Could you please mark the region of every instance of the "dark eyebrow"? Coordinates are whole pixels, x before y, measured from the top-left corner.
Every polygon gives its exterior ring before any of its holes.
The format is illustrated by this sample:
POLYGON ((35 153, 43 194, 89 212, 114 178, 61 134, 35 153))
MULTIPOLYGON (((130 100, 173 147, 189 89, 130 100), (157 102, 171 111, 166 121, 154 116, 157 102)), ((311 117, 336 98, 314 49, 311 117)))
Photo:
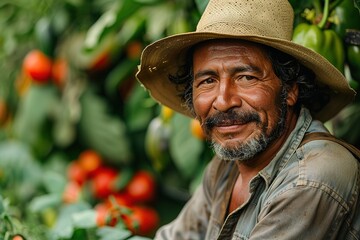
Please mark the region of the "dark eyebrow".
MULTIPOLYGON (((235 67, 231 69, 231 74, 239 73, 244 72, 249 72, 260 73, 261 71, 262 70, 258 67, 253 65, 245 65, 243 66, 235 67)), ((216 75, 216 72, 212 70, 202 70, 204 71, 200 71, 194 75, 194 79, 195 79, 199 78, 203 76, 216 75)))
POLYGON ((204 71, 200 71, 194 75, 194 79, 195 79, 199 78, 203 76, 216 75, 216 72, 211 70, 202 70, 204 71))
POLYGON ((231 70, 231 74, 239 73, 243 72, 247 72, 260 73, 261 71, 261 70, 258 66, 250 65, 245 65, 243 66, 236 67, 232 69, 231 70))

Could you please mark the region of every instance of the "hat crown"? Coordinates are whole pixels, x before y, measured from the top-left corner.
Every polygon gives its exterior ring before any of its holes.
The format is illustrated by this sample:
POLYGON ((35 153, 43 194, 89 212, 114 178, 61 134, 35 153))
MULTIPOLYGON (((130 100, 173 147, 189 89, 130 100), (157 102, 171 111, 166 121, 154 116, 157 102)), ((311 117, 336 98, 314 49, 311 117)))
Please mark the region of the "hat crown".
POLYGON ((290 4, 287 0, 210 0, 197 26, 196 32, 212 32, 221 34, 238 35, 258 35, 273 38, 278 38, 286 40, 291 40, 292 36, 294 15, 293 10, 290 4))

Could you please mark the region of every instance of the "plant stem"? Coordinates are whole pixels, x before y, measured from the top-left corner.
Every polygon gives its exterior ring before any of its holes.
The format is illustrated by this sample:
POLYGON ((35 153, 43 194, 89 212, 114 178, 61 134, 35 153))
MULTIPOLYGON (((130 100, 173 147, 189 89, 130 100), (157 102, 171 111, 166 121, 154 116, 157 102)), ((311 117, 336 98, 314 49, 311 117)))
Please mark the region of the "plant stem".
POLYGON ((320 0, 314 0, 313 3, 314 8, 316 13, 316 15, 318 15, 322 12, 322 8, 321 5, 320 0))
POLYGON ((327 19, 329 15, 329 0, 325 0, 324 10, 323 11, 323 15, 321 20, 318 25, 318 26, 320 29, 324 28, 325 25, 327 21, 327 19))

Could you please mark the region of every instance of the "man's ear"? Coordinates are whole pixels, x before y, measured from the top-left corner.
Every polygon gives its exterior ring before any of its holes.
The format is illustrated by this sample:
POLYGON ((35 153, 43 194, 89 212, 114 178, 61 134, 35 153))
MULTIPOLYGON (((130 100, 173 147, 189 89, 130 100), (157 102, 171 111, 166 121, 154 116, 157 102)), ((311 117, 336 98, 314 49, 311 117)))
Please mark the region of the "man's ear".
POLYGON ((298 86, 298 84, 294 83, 296 84, 294 84, 288 89, 287 100, 287 105, 289 106, 293 106, 297 103, 299 91, 298 86))

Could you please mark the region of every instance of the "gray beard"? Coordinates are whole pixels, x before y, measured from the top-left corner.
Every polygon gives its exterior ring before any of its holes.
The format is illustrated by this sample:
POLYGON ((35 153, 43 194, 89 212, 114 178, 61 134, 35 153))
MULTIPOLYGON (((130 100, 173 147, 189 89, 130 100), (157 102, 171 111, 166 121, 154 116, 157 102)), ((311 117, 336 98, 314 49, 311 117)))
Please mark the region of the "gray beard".
POLYGON ((287 106, 286 101, 287 93, 283 87, 281 96, 280 115, 278 123, 273 130, 268 136, 266 135, 265 128, 263 128, 261 134, 255 138, 249 140, 245 142, 239 142, 236 147, 228 148, 224 147, 220 144, 213 141, 211 142, 212 147, 215 152, 221 159, 231 161, 247 161, 253 158, 258 154, 262 152, 275 140, 279 138, 284 131, 285 127, 285 122, 287 111, 287 106))
POLYGON ((269 142, 266 138, 262 132, 261 135, 256 139, 251 139, 248 141, 243 143, 239 142, 239 144, 234 148, 226 148, 215 142, 212 142, 212 146, 215 152, 220 158, 224 160, 235 161, 244 161, 248 160, 252 158, 259 153, 263 151, 268 146, 269 142))

